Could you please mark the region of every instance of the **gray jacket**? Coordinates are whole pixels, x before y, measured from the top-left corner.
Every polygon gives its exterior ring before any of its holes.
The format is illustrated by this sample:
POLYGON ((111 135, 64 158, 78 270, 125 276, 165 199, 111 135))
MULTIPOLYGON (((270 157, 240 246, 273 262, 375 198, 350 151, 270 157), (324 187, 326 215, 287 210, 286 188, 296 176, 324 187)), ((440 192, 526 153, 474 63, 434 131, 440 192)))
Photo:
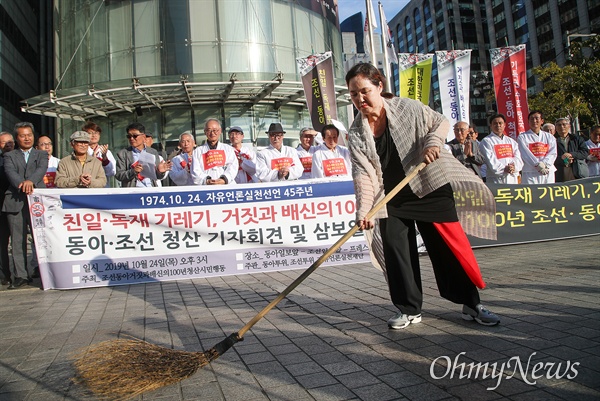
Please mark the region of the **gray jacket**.
POLYGON ((13 213, 19 213, 27 203, 27 195, 19 189, 19 185, 26 180, 32 181, 35 188, 47 188, 43 180, 47 170, 48 164, 48 152, 35 149, 31 149, 27 164, 23 153, 20 149, 16 149, 3 155, 4 161, 4 170, 9 183, 2 208, 2 212, 13 213))
MULTIPOLYGON (((133 153, 133 149, 131 146, 119 151, 117 155, 117 162, 115 178, 120 181, 122 187, 136 187, 137 175, 132 166, 134 162, 133 153)), ((146 147, 144 151, 155 156, 155 163, 157 167, 160 162, 159 154, 154 148, 146 147)), ((157 170, 156 174, 158 179, 162 179, 164 177, 164 173, 159 173, 157 170)), ((152 180, 152 185, 157 187, 156 180, 152 180)))
POLYGON ((480 166, 484 164, 485 162, 484 156, 480 150, 479 145, 476 141, 470 140, 471 143, 473 156, 468 157, 464 154, 460 143, 455 139, 454 139, 447 143, 447 146, 451 149, 452 155, 466 167, 474 171, 481 178, 481 171, 480 166))

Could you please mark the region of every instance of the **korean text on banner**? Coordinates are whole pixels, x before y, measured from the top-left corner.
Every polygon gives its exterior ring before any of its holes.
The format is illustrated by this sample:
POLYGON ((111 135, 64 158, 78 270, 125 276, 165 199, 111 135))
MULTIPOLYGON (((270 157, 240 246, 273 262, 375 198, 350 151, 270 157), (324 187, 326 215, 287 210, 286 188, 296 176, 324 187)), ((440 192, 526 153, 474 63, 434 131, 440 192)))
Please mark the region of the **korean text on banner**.
POLYGON ((314 130, 320 131, 324 125, 331 124, 333 119, 337 120, 337 106, 333 70, 332 51, 309 56, 305 58, 298 58, 297 62, 302 79, 303 86, 314 130))
MULTIPOLYGON (((470 122, 470 107, 469 103, 470 99, 469 91, 470 83, 470 69, 471 49, 466 50, 437 51, 436 54, 440 87, 440 94, 443 114, 450 122, 452 127, 457 122, 461 121, 470 122)), ((450 129, 447 140, 454 139, 453 129, 450 129)))
MULTIPOLYGON (((354 189, 351 181, 331 180, 326 182, 302 181, 279 183, 275 186, 268 183, 239 185, 216 189, 206 186, 72 190, 41 189, 29 196, 33 231, 44 289, 66 289, 105 286, 307 268, 354 225, 355 215, 354 189)), ((369 261, 368 249, 360 232, 341 247, 326 263, 330 265, 369 261)))
POLYGON ((423 104, 428 105, 430 89, 433 60, 433 54, 400 53, 398 58, 399 62, 400 96, 421 101, 423 104))
POLYGON ((515 140, 519 134, 529 129, 527 117, 529 113, 527 99, 526 52, 526 46, 524 44, 516 46, 490 49, 490 53, 494 83, 495 92, 498 111, 506 116, 506 134, 515 140))
MULTIPOLYGON (((587 178, 552 184, 519 185, 487 184, 495 197, 496 205, 496 222, 498 237, 496 241, 492 241, 469 236, 472 247, 490 246, 525 243, 600 234, 600 177, 587 178)), ((455 194, 456 205, 469 201, 470 194, 455 194)), ((469 219, 467 224, 475 224, 474 219, 469 219)))

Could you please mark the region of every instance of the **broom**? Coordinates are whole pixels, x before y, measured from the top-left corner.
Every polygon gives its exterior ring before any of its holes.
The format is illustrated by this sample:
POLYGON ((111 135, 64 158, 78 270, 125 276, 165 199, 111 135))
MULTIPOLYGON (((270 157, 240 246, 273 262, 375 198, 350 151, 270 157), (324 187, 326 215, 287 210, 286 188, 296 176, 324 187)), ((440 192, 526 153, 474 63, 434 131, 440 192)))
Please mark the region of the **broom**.
MULTIPOLYGON (((204 352, 192 352, 171 349, 156 345, 134 338, 111 340, 92 345, 81 350, 73 359, 76 372, 75 381, 91 390, 96 396, 106 399, 130 399, 143 393, 176 383, 193 375, 199 369, 218 358, 236 343, 243 340, 243 336, 261 319, 358 231, 359 226, 355 225, 317 260, 239 331, 230 335, 210 349, 204 352)), ((389 193, 368 212, 366 218, 370 219, 385 205, 413 178, 427 165, 423 162, 416 167, 389 193)))

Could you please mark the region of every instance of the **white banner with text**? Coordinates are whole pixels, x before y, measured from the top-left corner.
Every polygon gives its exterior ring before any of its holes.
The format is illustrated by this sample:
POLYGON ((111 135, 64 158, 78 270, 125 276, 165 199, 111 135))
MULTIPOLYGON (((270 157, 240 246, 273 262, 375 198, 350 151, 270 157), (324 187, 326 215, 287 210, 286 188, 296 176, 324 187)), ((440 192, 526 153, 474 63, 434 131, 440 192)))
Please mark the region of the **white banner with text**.
MULTIPOLYGON (((230 186, 198 186, 151 188, 91 189, 38 189, 29 199, 33 231, 44 289, 68 289, 116 285, 307 268, 354 225, 355 213, 354 187, 351 181, 295 181, 282 183, 249 184, 230 186)), ((345 244, 323 265, 333 265, 370 261, 363 234, 359 232, 345 244)))

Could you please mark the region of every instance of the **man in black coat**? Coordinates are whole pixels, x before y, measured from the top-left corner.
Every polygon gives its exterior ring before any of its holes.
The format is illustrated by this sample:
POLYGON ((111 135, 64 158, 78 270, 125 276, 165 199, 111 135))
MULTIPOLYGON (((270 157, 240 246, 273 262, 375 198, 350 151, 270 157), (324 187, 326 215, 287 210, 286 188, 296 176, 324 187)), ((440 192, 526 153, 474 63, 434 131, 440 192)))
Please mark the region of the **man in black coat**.
POLYGON ((5 194, 2 210, 6 214, 10 231, 14 264, 11 271, 11 285, 7 288, 12 289, 18 288, 26 284, 34 272, 28 271, 27 260, 27 236, 31 226, 27 195, 33 194, 34 188, 46 188, 43 179, 46 173, 48 162, 48 156, 47 152, 35 149, 34 126, 28 122, 20 122, 15 125, 14 132, 17 148, 4 156, 4 169, 9 184, 5 194))
POLYGON ((569 118, 558 118, 555 123, 556 132, 555 136, 557 143, 557 157, 554 163, 556 168, 555 175, 555 182, 564 182, 580 178, 585 178, 589 176, 586 159, 589 154, 589 150, 584 139, 579 136, 574 135, 570 133, 571 127, 569 118))

